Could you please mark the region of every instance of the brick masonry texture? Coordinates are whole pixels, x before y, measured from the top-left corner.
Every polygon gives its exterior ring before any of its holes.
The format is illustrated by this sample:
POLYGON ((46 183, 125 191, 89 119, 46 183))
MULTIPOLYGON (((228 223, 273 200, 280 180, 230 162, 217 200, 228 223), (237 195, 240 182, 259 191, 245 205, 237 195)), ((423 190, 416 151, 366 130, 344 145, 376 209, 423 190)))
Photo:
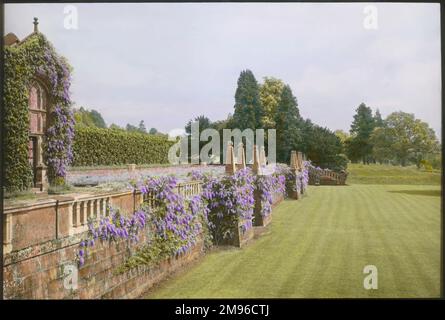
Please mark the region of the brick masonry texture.
MULTIPOLYGON (((101 299, 137 298, 142 294, 170 274, 203 254, 203 242, 199 241, 192 250, 183 255, 165 260, 155 266, 140 266, 120 274, 115 272, 135 250, 137 245, 126 240, 112 243, 107 241, 98 243, 89 255, 84 266, 78 269, 78 286, 76 290, 66 288, 64 284, 67 280, 66 266, 76 266, 75 258, 79 243, 72 244, 65 247, 57 248, 57 244, 52 244, 56 249, 40 255, 35 255, 17 262, 12 262, 4 267, 4 293, 5 299, 101 299)), ((144 240, 142 236, 139 245, 144 240)))
MULTIPOLYGON (((201 239, 187 254, 168 259, 154 266, 141 266, 127 271, 121 274, 116 273, 117 269, 132 255, 139 246, 145 243, 149 227, 143 230, 138 243, 132 243, 127 240, 121 240, 117 242, 98 241, 87 257, 85 265, 77 269, 76 254, 79 248, 79 243, 87 235, 83 233, 72 235, 68 235, 69 225, 67 204, 59 203, 58 209, 53 201, 46 204, 13 209, 12 216, 12 251, 4 255, 3 259, 4 267, 3 273, 4 279, 3 286, 5 299, 104 299, 137 298, 146 291, 170 274, 203 254, 203 243, 201 239), (74 266, 78 271, 78 287, 74 290, 65 285, 70 277, 67 270, 74 266)), ((140 196, 131 193, 112 197, 112 204, 122 209, 126 212, 133 212, 135 203, 141 202, 140 196)))

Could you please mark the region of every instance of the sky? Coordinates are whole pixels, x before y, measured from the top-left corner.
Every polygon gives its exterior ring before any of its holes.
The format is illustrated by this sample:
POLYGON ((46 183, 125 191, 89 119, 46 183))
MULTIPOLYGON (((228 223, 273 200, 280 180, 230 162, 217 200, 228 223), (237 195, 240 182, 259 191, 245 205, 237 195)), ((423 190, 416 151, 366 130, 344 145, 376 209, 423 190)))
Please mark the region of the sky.
POLYGON ((22 39, 33 31, 33 17, 39 17, 39 29, 53 44, 58 52, 67 58, 74 69, 71 91, 75 105, 98 110, 108 124, 114 123, 123 126, 144 120, 147 128, 155 127, 163 132, 182 127, 189 120, 203 113, 213 121, 225 119, 233 110, 237 80, 241 70, 250 69, 260 83, 267 76, 278 78, 290 85, 297 99, 301 115, 322 126, 348 131, 356 108, 362 102, 380 111, 383 117, 395 111, 408 112, 429 123, 439 137, 441 130, 441 81, 440 4, 406 4, 374 3, 377 20, 370 20, 371 13, 365 9, 366 3, 333 4, 285 3, 145 3, 129 4, 76 4, 78 21, 77 29, 66 29, 64 23, 70 13, 64 13, 65 4, 5 4, 5 33, 12 32, 22 39), (376 29, 364 28, 368 21, 378 24, 376 29))

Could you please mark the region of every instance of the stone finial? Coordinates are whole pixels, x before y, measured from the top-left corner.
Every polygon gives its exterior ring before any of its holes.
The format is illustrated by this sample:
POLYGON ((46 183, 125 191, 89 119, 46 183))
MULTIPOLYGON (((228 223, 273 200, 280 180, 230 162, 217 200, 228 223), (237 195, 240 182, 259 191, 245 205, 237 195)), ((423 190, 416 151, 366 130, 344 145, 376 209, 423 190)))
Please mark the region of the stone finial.
POLYGON ((297 168, 297 156, 296 151, 292 150, 291 152, 290 165, 291 169, 296 170, 297 168))
POLYGON ((245 155, 244 146, 242 142, 240 142, 238 146, 237 159, 237 165, 238 169, 242 170, 246 168, 246 159, 245 155))
POLYGON ((253 156, 254 154, 252 170, 254 174, 261 175, 262 173, 261 158, 260 160, 261 155, 259 152, 258 146, 256 145, 254 145, 253 156))
POLYGON ((260 164, 261 166, 265 166, 267 165, 267 161, 266 157, 265 148, 264 146, 261 146, 260 154, 259 161, 260 159, 260 164))
POLYGON ((298 152, 297 155, 298 162, 298 166, 301 170, 303 167, 303 156, 302 152, 298 152))
POLYGON ((34 27, 34 32, 37 33, 38 31, 38 23, 39 25, 38 18, 36 17, 34 17, 34 23, 33 21, 34 27))
POLYGON ((235 173, 236 171, 236 162, 235 158, 233 145, 231 141, 228 142, 226 157, 225 173, 231 175, 235 173))

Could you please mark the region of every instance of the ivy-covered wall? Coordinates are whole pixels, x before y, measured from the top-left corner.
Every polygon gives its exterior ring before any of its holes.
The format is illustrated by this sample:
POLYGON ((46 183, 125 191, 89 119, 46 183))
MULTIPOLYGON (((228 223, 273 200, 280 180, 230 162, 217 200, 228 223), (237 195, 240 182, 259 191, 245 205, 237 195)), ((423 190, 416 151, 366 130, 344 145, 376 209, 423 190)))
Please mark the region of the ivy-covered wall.
POLYGON ((34 79, 38 79, 44 82, 49 89, 49 104, 47 112, 48 129, 44 138, 43 153, 44 162, 48 167, 48 177, 50 184, 63 184, 66 173, 66 168, 72 160, 72 141, 74 134, 74 120, 70 109, 71 103, 69 90, 71 79, 71 68, 64 58, 59 56, 43 34, 35 32, 18 45, 5 47, 4 54, 5 61, 4 72, 4 115, 5 137, 4 145, 5 161, 5 189, 10 192, 26 190, 32 186, 33 175, 31 166, 28 161, 29 121, 28 103, 30 82, 34 79))

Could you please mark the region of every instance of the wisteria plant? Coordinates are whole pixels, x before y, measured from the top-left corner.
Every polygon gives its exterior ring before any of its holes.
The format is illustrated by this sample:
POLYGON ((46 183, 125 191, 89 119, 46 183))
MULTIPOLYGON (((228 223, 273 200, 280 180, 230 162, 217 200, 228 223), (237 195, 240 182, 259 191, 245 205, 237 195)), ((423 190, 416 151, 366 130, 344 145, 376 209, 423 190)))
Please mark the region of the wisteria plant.
POLYGON ((254 178, 250 168, 238 171, 232 175, 215 177, 210 175, 202 175, 197 172, 192 173, 192 177, 203 181, 203 186, 202 197, 206 204, 208 209, 208 218, 210 229, 212 232, 214 243, 219 244, 233 240, 236 231, 240 228, 245 232, 252 228, 252 224, 254 204, 254 178))
POLYGON ((261 215, 264 217, 268 216, 272 210, 273 199, 274 195, 279 194, 285 194, 286 190, 286 178, 284 174, 280 174, 274 173, 275 174, 264 175, 260 175, 256 176, 255 181, 255 190, 258 194, 261 200, 261 215))
POLYGON ((166 176, 162 177, 149 177, 144 180, 137 183, 137 187, 142 193, 148 202, 140 208, 141 212, 146 212, 148 218, 147 222, 150 226, 151 233, 148 237, 147 242, 142 245, 133 256, 126 260, 124 264, 116 272, 123 272, 136 266, 156 264, 165 259, 182 255, 192 250, 196 243, 202 239, 205 244, 209 242, 208 235, 208 231, 207 212, 200 195, 195 195, 186 197, 176 191, 178 184, 178 178, 171 176, 166 176))
POLYGON ((143 230, 146 225, 147 219, 149 215, 146 211, 140 210, 129 217, 124 216, 118 209, 108 206, 106 210, 106 215, 102 217, 96 223, 91 220, 88 223, 88 236, 80 242, 77 254, 77 259, 79 266, 83 266, 86 259, 89 255, 90 250, 96 245, 97 241, 108 242, 115 242, 123 239, 132 242, 139 242, 139 233, 143 230))
POLYGON ((37 80, 45 85, 48 90, 47 102, 48 128, 44 138, 43 155, 45 162, 48 167, 48 177, 51 185, 63 184, 66 173, 66 169, 72 160, 72 144, 74 133, 74 119, 70 110, 71 104, 70 92, 71 74, 71 68, 65 59, 57 54, 54 48, 42 33, 35 32, 17 45, 5 47, 4 53, 5 67, 4 101, 5 111, 3 122, 5 123, 5 167, 5 186, 7 191, 19 191, 28 189, 32 184, 32 169, 28 160, 29 126, 29 95, 31 83, 37 80))

